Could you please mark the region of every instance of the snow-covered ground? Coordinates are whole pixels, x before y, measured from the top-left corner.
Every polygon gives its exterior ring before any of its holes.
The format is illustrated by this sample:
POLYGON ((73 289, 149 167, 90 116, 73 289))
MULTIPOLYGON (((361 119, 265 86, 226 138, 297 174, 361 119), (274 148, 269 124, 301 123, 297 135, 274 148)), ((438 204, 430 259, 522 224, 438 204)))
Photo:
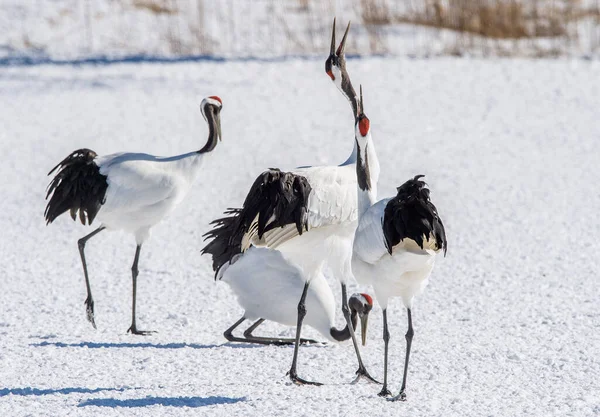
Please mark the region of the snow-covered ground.
MULTIPOLYGON (((390 403, 376 396, 379 387, 363 382, 350 386, 356 364, 351 344, 311 346, 300 349, 299 375, 326 383, 323 387, 292 386, 285 374, 291 364, 292 348, 226 344, 222 332, 243 314, 225 283, 214 283, 209 258, 199 256, 203 233, 224 208, 239 205, 254 178, 263 168, 341 162, 352 149, 353 128, 348 105, 324 73, 322 60, 289 60, 277 62, 211 62, 68 67, 45 66, 0 68, 1 237, 0 344, 0 416, 332 415, 495 416, 533 415, 587 416, 600 414, 600 297, 598 273, 600 184, 600 64, 582 61, 474 60, 437 59, 423 60, 370 58, 347 63, 355 85, 361 83, 381 165, 380 197, 391 195, 395 187, 416 174, 426 173, 433 199, 445 221, 449 243, 448 257, 437 262, 428 288, 414 307, 415 336, 406 403, 390 403), (135 250, 133 237, 118 233, 99 234, 86 247, 96 305, 97 331, 85 320, 85 288, 76 241, 90 230, 64 217, 46 228, 43 217, 48 170, 75 148, 88 147, 101 154, 131 150, 167 156, 200 148, 208 132, 197 106, 202 97, 215 94, 223 98, 223 139, 204 168, 202 177, 180 208, 156 228, 141 255, 138 302, 139 327, 159 331, 151 337, 128 336, 131 288, 130 267, 135 250)), ((398 391, 403 367, 406 314, 398 299, 391 305, 391 388, 398 391)), ((364 356, 369 371, 381 379, 383 368, 381 309, 373 309, 364 356)), ((261 333, 292 335, 294 330, 270 324, 261 333)), ((303 335, 319 337, 308 328, 303 335)))

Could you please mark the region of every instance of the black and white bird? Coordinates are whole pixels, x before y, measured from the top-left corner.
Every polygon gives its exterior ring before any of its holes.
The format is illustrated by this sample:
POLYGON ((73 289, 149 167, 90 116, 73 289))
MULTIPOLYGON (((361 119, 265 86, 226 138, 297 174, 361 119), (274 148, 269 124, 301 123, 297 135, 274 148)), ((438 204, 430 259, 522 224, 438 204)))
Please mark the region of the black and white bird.
POLYGON ((350 28, 350 21, 348 24, 340 44, 336 51, 335 42, 336 19, 334 18, 333 23, 331 44, 330 47, 330 54, 325 63, 325 70, 328 75, 342 94, 347 98, 351 105, 353 118, 356 118, 358 111, 358 102, 355 91, 352 85, 348 74, 346 68, 345 49, 347 36, 350 28))
MULTIPOLYGON (((288 326, 295 326, 297 319, 297 303, 302 293, 305 281, 301 270, 285 260, 280 251, 259 247, 251 247, 234 264, 225 264, 219 273, 223 281, 228 284, 236 295, 238 303, 244 308, 244 315, 224 333, 227 340, 235 342, 282 345, 293 344, 295 340, 278 337, 256 337, 251 333, 266 320, 272 321, 288 326), (256 321, 243 333, 244 338, 234 336, 233 331, 246 320, 256 321), (263 263, 254 261, 259 258, 263 263)), ((307 313, 303 323, 316 330, 329 341, 338 342, 349 340, 351 336, 349 326, 339 329, 335 328, 335 319, 336 303, 330 287, 323 275, 319 274, 312 279, 305 301, 307 313)), ((360 317, 363 345, 366 340, 368 317, 373 305, 373 301, 369 294, 352 294, 348 302, 354 329, 360 317)), ((300 341, 316 343, 316 341, 303 339, 300 341)))
POLYGON ((441 251, 446 252, 447 246, 444 227, 436 208, 430 200, 429 191, 419 174, 397 188, 397 196, 377 201, 372 189, 373 178, 370 171, 371 165, 377 158, 373 148, 370 130, 370 121, 364 113, 364 103, 361 90, 359 115, 356 126, 356 139, 358 147, 358 159, 356 167, 359 214, 359 222, 356 230, 353 244, 352 271, 358 282, 365 285, 372 285, 378 302, 383 310, 383 319, 385 351, 384 366, 384 384, 379 395, 384 396, 392 395, 387 388, 387 371, 389 334, 387 322, 387 311, 389 297, 401 297, 408 314, 408 330, 406 334, 407 344, 403 380, 400 392, 393 400, 405 400, 405 393, 408 365, 413 335, 412 316, 412 308, 413 298, 425 288, 433 268, 436 256, 441 251))
MULTIPOLYGON (((303 321, 307 313, 306 299, 311 282, 322 273, 324 267, 328 268, 341 284, 342 292, 342 310, 350 332, 359 364, 357 375, 374 381, 363 364, 354 332, 351 326, 351 312, 348 306, 346 285, 351 276, 352 240, 357 223, 356 174, 356 146, 354 142, 353 151, 345 162, 338 166, 319 166, 298 168, 290 172, 270 169, 259 175, 250 189, 241 209, 234 209, 227 212, 229 216, 214 222, 215 228, 206 235, 211 240, 202 251, 212 255, 216 277, 223 276, 226 281, 228 270, 219 276, 219 272, 224 265, 239 262, 240 257, 244 257, 247 263, 255 262, 259 267, 247 270, 257 271, 257 275, 246 274, 246 280, 260 280, 259 275, 268 269, 260 252, 247 250, 252 246, 263 247, 281 252, 281 262, 288 263, 300 271, 304 284, 297 310, 296 341, 291 369, 288 374, 294 383, 321 385, 297 377, 297 359, 303 321)), ((325 70, 351 104, 354 120, 357 98, 345 68, 344 49, 350 24, 339 46, 335 51, 335 19, 331 47, 325 70)), ((378 174, 379 166, 372 165, 372 174, 375 179, 378 174)))
POLYGON ((139 256, 142 245, 150 235, 151 228, 166 216, 183 200, 199 173, 204 159, 216 146, 221 137, 220 113, 222 108, 222 100, 216 96, 210 96, 202 101, 200 108, 209 128, 208 140, 200 150, 172 157, 159 157, 143 153, 121 153, 99 156, 93 150, 81 149, 74 151, 49 172, 48 176, 57 171, 47 190, 48 203, 45 210, 45 218, 48 224, 65 212, 69 212, 74 221, 78 215, 81 223, 90 225, 97 219, 100 223, 99 227, 78 241, 87 291, 86 307, 88 319, 95 328, 94 307, 84 250, 87 241, 103 230, 122 230, 134 234, 136 247, 132 270, 133 289, 132 306, 132 322, 128 331, 134 334, 146 335, 152 332, 138 330, 136 322, 136 294, 139 256))

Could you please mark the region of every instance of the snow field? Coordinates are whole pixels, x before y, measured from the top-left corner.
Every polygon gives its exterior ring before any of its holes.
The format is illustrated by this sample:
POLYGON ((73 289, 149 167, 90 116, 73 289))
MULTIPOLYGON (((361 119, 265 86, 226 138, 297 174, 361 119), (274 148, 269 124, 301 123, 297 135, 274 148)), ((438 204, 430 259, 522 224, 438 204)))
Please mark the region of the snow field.
MULTIPOLYGON (((600 124, 597 117, 600 92, 600 67, 597 62, 561 61, 368 58, 347 62, 354 85, 363 84, 366 108, 381 165, 380 198, 394 194, 395 186, 422 172, 445 224, 449 241, 448 256, 437 263, 426 292, 416 301, 413 314, 415 330, 406 403, 391 404, 376 396, 380 388, 363 382, 349 386, 356 364, 351 343, 301 348, 298 375, 328 384, 322 387, 294 387, 284 375, 291 363, 292 348, 226 344, 221 333, 243 314, 226 284, 213 282, 209 259, 198 254, 209 222, 228 207, 240 205, 255 176, 265 168, 343 162, 352 149, 353 128, 348 105, 324 73, 323 60, 300 60, 82 66, 0 67, 0 177, 2 181, 0 254, 3 274, 0 307, 0 416, 109 415, 356 415, 534 415, 587 416, 600 414, 598 398, 600 374, 600 321, 597 270, 600 157, 600 124), (91 230, 63 217, 47 228, 43 219, 46 173, 72 150, 85 146, 103 155, 119 151, 142 151, 158 155, 173 155, 201 148, 208 132, 197 105, 203 97, 215 94, 223 98, 223 139, 208 160, 201 178, 181 206, 156 228, 141 253, 138 286, 138 325, 160 333, 146 338, 127 335, 131 303, 130 269, 135 249, 133 237, 119 233, 102 233, 87 243, 86 252, 96 307, 97 331, 85 320, 85 287, 76 241, 91 230)), ((391 390, 398 392, 402 376, 406 317, 399 299, 389 309, 391 390)), ((367 345, 362 352, 367 367, 376 377, 383 378, 382 311, 376 306, 371 315, 367 345)), ((293 335, 293 330, 270 324, 256 334, 293 335)), ((302 336, 317 337, 309 328, 302 336)))

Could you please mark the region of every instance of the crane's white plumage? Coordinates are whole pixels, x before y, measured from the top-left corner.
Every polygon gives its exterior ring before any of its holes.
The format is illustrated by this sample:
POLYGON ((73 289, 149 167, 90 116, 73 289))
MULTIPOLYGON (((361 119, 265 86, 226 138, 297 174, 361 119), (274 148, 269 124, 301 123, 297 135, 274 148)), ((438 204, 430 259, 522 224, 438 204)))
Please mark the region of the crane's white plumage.
POLYGON ((378 301, 383 309, 387 308, 390 297, 402 297, 405 306, 411 309, 413 297, 421 292, 427 284, 429 275, 434 265, 436 252, 428 247, 422 249, 411 239, 405 239, 392 248, 392 254, 390 255, 385 245, 385 239, 382 227, 385 214, 385 207, 392 198, 387 198, 377 202, 362 215, 358 223, 353 244, 352 269, 355 277, 360 284, 373 286, 378 301))
MULTIPOLYGON (((263 173, 256 179, 247 196, 242 209, 229 212, 232 216, 212 222, 218 226, 206 235, 213 239, 202 251, 213 255, 213 268, 217 272, 234 258, 245 257, 252 245, 265 247, 272 251, 278 251, 289 267, 299 271, 305 284, 298 308, 297 340, 299 340, 304 311, 310 311, 305 305, 306 289, 322 274, 325 265, 342 285, 342 307, 346 321, 350 326, 350 317, 346 296, 346 284, 351 274, 352 241, 358 215, 355 166, 357 155, 356 148, 353 143, 353 151, 344 163, 338 166, 303 167, 289 172, 270 170, 263 173)), ((356 115, 356 96, 345 68, 344 47, 349 26, 336 53, 335 50, 335 19, 330 56, 326 62, 326 72, 351 104, 354 118, 356 115)), ((264 273, 263 262, 257 254, 251 258, 261 267, 245 269, 256 272, 256 276, 246 273, 246 280, 260 280, 259 274, 264 273)), ((370 378, 361 360, 353 331, 352 336, 359 363, 359 375, 370 378)), ((290 377, 294 382, 307 383, 296 376, 296 365, 297 349, 295 349, 290 377)), ((228 270, 221 275, 227 279, 228 270)), ((372 173, 375 178, 378 174, 378 169, 372 173)))
POLYGON ((307 209, 308 229, 300 235, 294 224, 290 224, 270 230, 260 238, 257 236, 256 227, 251 227, 251 236, 245 236, 244 240, 258 246, 265 246, 282 252, 286 259, 294 263, 306 273, 306 279, 310 280, 321 273, 321 266, 328 266, 340 282, 347 282, 350 270, 351 241, 356 225, 358 210, 356 201, 356 177, 354 165, 352 161, 339 166, 321 166, 298 168, 291 173, 306 178, 312 189, 308 197, 307 209))
MULTIPOLYGON (((301 271, 283 258, 280 252, 264 248, 252 247, 238 260, 225 268, 222 280, 231 286, 241 307, 245 309, 245 317, 251 320, 262 318, 290 326, 295 326, 297 318, 297 312, 296 305, 301 295, 305 282, 301 271), (251 275, 254 279, 248 280, 251 275)), ((330 326, 334 322, 335 314, 335 304, 331 289, 322 275, 318 275, 311 284, 307 297, 307 315, 305 319, 306 323, 328 337, 330 326), (324 325, 317 322, 319 318, 323 318, 324 325)))
POLYGON ((149 229, 170 213, 184 198, 197 177, 206 154, 193 152, 173 157, 156 157, 151 155, 139 153, 122 153, 98 157, 95 162, 99 167, 101 174, 107 177, 108 187, 104 203, 98 214, 98 220, 108 229, 114 229, 123 230, 135 234, 137 243, 142 243, 148 236, 149 229))
MULTIPOLYGON (((289 326, 295 326, 297 319, 297 303, 301 296, 305 282, 302 271, 286 260, 279 251, 264 248, 252 247, 245 254, 232 264, 224 267, 222 280, 228 284, 236 295, 238 303, 245 310, 244 317, 250 320, 265 319, 289 326)), ((330 330, 335 324, 335 302, 333 294, 323 275, 319 274, 312 281, 308 291, 306 300, 307 314, 305 318, 305 324, 311 326, 329 340, 334 340, 331 335, 330 330)))
POLYGON ((357 211, 355 190, 356 182, 353 162, 351 159, 342 165, 336 166, 313 167, 295 170, 295 172, 306 177, 314 190, 309 197, 308 211, 309 225, 311 229, 326 226, 333 226, 357 221, 357 211))
POLYGON ((361 217, 355 232, 355 238, 353 244, 353 257, 357 257, 367 263, 374 264, 380 260, 385 255, 389 256, 382 233, 381 225, 386 204, 390 201, 390 197, 379 201, 369 208, 361 217))
POLYGON ((417 176, 399 187, 396 197, 384 199, 377 202, 373 186, 375 182, 371 176, 371 166, 378 165, 376 154, 371 146, 370 120, 364 115, 364 104, 361 90, 355 134, 358 147, 358 155, 356 167, 359 219, 353 242, 352 270, 355 277, 361 284, 369 284, 373 286, 377 299, 383 310, 385 351, 384 370, 384 382, 380 396, 392 395, 387 388, 387 370, 389 333, 387 323, 388 298, 400 296, 407 309, 409 326, 406 336, 407 345, 403 383, 399 394, 393 399, 406 400, 405 392, 408 364, 413 334, 411 310, 413 298, 425 288, 434 265, 436 253, 447 248, 444 227, 435 207, 431 202, 426 184, 417 176))
POLYGON ((208 140, 203 148, 198 151, 171 157, 159 157, 143 153, 122 153, 100 156, 88 149, 80 149, 69 155, 50 172, 58 171, 48 187, 47 198, 51 198, 44 213, 48 224, 69 210, 74 221, 78 212, 82 224, 92 224, 95 219, 99 220, 101 227, 79 240, 79 250, 82 261, 87 290, 86 308, 88 319, 95 328, 94 305, 84 252, 85 242, 103 230, 122 230, 134 234, 137 245, 132 270, 133 285, 132 324, 129 330, 135 334, 148 334, 137 329, 135 317, 136 289, 139 256, 142 244, 150 236, 150 229, 172 211, 183 199, 197 177, 206 154, 214 149, 220 136, 220 113, 222 106, 221 98, 212 95, 201 102, 201 111, 209 126, 208 140))

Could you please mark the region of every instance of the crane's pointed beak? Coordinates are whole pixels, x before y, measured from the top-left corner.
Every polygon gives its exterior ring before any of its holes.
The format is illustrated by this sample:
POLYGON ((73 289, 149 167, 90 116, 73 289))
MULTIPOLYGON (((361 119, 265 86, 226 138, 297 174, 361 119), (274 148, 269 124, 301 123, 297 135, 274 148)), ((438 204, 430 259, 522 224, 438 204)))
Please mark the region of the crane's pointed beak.
POLYGON ((368 321, 368 313, 367 313, 360 316, 361 326, 361 335, 362 345, 365 346, 366 344, 367 333, 368 321))
POLYGON ((362 90, 362 83, 360 86, 360 98, 358 104, 358 116, 364 115, 364 104, 362 90))
POLYGON ((330 55, 334 55, 335 53, 335 32, 336 22, 336 18, 334 18, 333 23, 332 35, 331 40, 330 51, 330 55))
POLYGON ((338 57, 342 56, 344 53, 347 37, 350 28, 351 22, 348 23, 348 24, 345 32, 338 48, 336 54, 338 57))
POLYGON ((222 139, 221 126, 220 111, 216 118, 216 127, 217 135, 220 142, 222 139))
POLYGON ((332 35, 331 40, 330 50, 330 54, 325 63, 325 68, 327 75, 332 79, 330 80, 335 81, 335 76, 332 71, 332 67, 334 62, 338 60, 335 54, 335 36, 336 18, 334 18, 333 23, 332 35))

